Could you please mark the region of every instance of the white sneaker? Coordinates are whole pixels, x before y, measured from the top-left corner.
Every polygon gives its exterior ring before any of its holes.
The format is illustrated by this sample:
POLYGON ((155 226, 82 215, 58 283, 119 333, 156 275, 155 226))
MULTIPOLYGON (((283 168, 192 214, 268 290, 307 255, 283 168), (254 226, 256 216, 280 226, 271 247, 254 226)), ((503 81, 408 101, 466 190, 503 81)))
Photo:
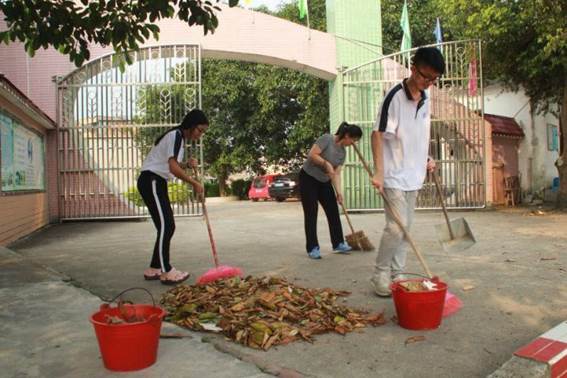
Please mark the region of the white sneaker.
POLYGON ((391 280, 388 273, 381 273, 373 276, 370 280, 372 286, 376 295, 383 297, 387 297, 391 296, 391 292, 390 288, 391 280))

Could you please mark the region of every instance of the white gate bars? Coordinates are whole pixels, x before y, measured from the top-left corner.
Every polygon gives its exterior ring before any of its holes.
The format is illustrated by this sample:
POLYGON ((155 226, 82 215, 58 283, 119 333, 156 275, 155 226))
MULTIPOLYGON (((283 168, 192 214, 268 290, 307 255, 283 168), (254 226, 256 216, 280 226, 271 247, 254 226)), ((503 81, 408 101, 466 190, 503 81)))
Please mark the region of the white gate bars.
MULTIPOLYGON (((446 63, 446 72, 435 85, 429 89, 432 119, 431 128, 430 153, 438 163, 443 194, 449 208, 481 208, 485 206, 485 123, 483 119, 483 106, 481 48, 479 40, 466 40, 432 45, 442 50, 446 63)), ((381 103, 386 91, 409 75, 410 58, 417 49, 413 49, 382 57, 376 60, 342 72, 341 77, 343 92, 343 112, 345 120, 360 125, 364 133, 360 148, 366 159, 371 163, 370 135, 376 119, 378 107, 381 103)), ((350 151, 347 156, 343 177, 343 189, 348 208, 359 211, 380 209, 384 206, 369 181, 354 153, 350 151)), ((432 180, 427 180, 418 197, 417 208, 439 208, 440 204, 432 180)))
MULTIPOLYGON (((201 51, 198 45, 172 45, 145 48, 132 53, 133 63, 122 72, 119 68, 117 55, 107 55, 91 62, 58 81, 58 108, 59 114, 58 137, 59 191, 61 220, 77 219, 124 218, 149 217, 148 213, 136 188, 136 182, 142 162, 157 137, 170 128, 178 125, 188 111, 201 105, 201 51)), ((175 215, 196 215, 201 210, 189 187, 177 179, 167 185, 175 215)), ((202 145, 200 141, 189 148, 202 163, 202 145)))

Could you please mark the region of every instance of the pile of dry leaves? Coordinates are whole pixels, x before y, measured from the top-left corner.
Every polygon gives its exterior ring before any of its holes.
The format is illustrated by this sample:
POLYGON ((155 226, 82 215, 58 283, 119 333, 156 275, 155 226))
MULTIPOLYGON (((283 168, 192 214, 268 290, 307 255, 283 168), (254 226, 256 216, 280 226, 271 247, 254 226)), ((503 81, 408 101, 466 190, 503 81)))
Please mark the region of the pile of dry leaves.
POLYGON ((349 292, 326 289, 312 289, 296 286, 281 278, 272 277, 254 278, 249 276, 244 279, 236 278, 216 281, 207 285, 196 285, 192 286, 180 285, 164 293, 161 302, 169 313, 168 319, 178 325, 199 331, 205 330, 222 332, 226 336, 235 341, 246 346, 267 350, 274 345, 282 345, 301 339, 311 342, 313 335, 333 331, 343 335, 354 330, 370 325, 377 326, 385 323, 383 313, 370 314, 365 311, 358 311, 336 303, 337 297, 349 295, 349 292))

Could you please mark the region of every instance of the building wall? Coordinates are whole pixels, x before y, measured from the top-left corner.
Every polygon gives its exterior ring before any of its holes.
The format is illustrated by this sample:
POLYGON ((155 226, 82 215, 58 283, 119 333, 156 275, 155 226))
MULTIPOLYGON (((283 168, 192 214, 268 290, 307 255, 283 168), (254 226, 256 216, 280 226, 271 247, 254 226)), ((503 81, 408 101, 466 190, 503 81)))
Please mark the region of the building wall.
POLYGON ((519 153, 518 167, 521 178, 521 187, 524 192, 529 193, 538 192, 551 186, 553 178, 558 176, 557 170, 554 164, 558 156, 558 151, 548 151, 547 134, 547 124, 559 125, 558 119, 551 114, 535 114, 529 103, 529 99, 522 90, 515 93, 503 90, 502 86, 489 86, 484 89, 485 101, 484 113, 513 117, 523 129, 525 137, 519 144, 519 153))
POLYGON ((22 125, 43 135, 46 154, 44 161, 46 162, 45 173, 45 191, 13 192, 0 192, 0 245, 4 246, 48 224, 50 220, 49 202, 54 202, 56 207, 57 197, 57 191, 53 189, 56 184, 56 168, 52 163, 56 161, 56 152, 53 143, 54 130, 48 130, 38 124, 19 108, 0 96, 0 109, 11 117, 17 119, 22 125))

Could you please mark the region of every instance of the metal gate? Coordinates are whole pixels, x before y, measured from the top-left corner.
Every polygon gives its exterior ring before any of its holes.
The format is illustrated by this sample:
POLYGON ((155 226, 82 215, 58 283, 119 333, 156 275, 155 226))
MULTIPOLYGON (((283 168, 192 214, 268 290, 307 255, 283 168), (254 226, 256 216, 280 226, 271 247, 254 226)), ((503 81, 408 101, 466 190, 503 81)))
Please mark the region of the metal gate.
MULTIPOLYGON (((449 208, 481 208, 485 206, 485 124, 483 120, 483 102, 480 40, 470 40, 444 43, 436 45, 442 52, 446 61, 446 72, 435 85, 429 89, 432 119, 431 126, 430 155, 436 159, 442 183, 442 190, 449 208)), ((410 58, 417 49, 412 49, 383 57, 341 73, 342 87, 342 101, 345 120, 359 125, 363 130, 363 138, 360 144, 360 148, 368 162, 372 162, 370 138, 377 114, 378 107, 381 103, 387 90, 409 75, 410 58)), ((384 208, 381 200, 371 185, 368 177, 353 151, 348 151, 342 182, 346 204, 349 209, 364 211, 384 208)), ((434 184, 428 177, 418 197, 417 207, 423 209, 440 207, 434 184)))
MULTIPOLYGON (((132 53, 133 63, 121 71, 118 65, 119 58, 115 55, 108 55, 87 64, 58 81, 58 149, 60 212, 62 219, 87 219, 145 217, 150 216, 136 188, 136 182, 143 160, 151 148, 157 136, 180 123, 185 114, 190 110, 201 105, 201 51, 198 45, 171 45, 145 48, 132 53)), ((194 197, 190 187, 178 180, 168 183, 168 191, 175 215, 192 215, 200 213, 200 208, 194 197)), ((187 154, 202 160, 202 142, 187 146, 187 154)))

